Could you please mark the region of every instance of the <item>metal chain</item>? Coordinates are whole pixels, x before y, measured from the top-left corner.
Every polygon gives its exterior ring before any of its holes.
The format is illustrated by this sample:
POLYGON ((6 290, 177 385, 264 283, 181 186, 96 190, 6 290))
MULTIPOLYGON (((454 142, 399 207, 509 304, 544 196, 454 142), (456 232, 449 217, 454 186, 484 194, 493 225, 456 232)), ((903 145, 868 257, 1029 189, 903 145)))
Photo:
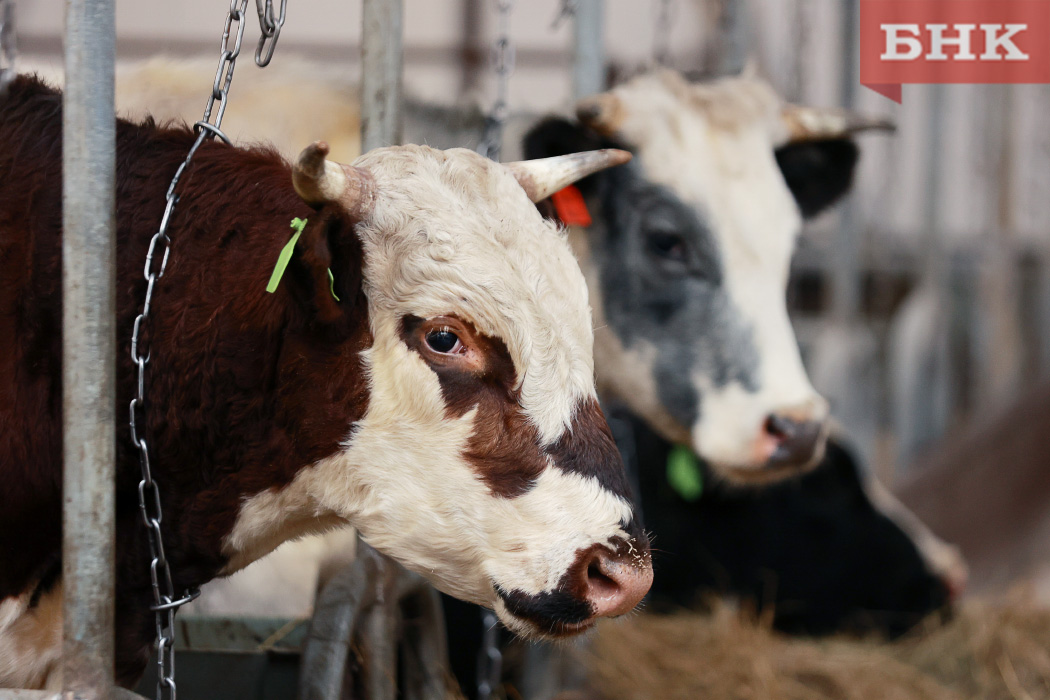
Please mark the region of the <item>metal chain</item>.
POLYGON ((17 48, 16 44, 14 2, 13 0, 0 0, 0 97, 4 96, 9 85, 16 75, 15 62, 17 48))
POLYGON ((557 30, 565 20, 575 17, 579 0, 561 0, 558 13, 551 25, 550 30, 557 30))
POLYGON ((673 0, 659 0, 658 11, 654 26, 653 45, 653 60, 657 66, 667 66, 670 59, 670 35, 672 30, 673 12, 673 0))
POLYGON ((515 49, 509 37, 509 25, 511 13, 513 9, 513 0, 496 0, 499 18, 497 39, 494 46, 493 65, 497 81, 497 95, 491 111, 486 118, 483 138, 477 150, 478 153, 493 160, 499 161, 504 128, 508 114, 509 80, 515 66, 515 49))
MULTIPOLYGON (((218 68, 202 119, 193 126, 197 136, 184 161, 179 165, 166 192, 166 204, 158 229, 150 241, 144 268, 144 277, 147 283, 143 306, 133 325, 130 355, 137 368, 137 391, 129 406, 129 422, 131 439, 138 451, 142 478, 138 487, 140 512, 147 531, 151 555, 150 576, 153 594, 157 641, 157 700, 177 700, 174 663, 175 614, 179 608, 197 597, 200 589, 188 590, 176 597, 169 563, 166 557, 161 527, 162 513, 160 490, 151 473, 149 449, 144 432, 146 403, 146 369, 151 355, 147 334, 156 283, 164 274, 169 258, 171 240, 167 232, 174 208, 178 201, 177 186, 201 144, 217 136, 229 145, 229 139, 220 129, 236 63, 241 51, 248 0, 231 0, 221 39, 218 68)), ((265 65, 271 56, 285 16, 283 0, 280 15, 275 21, 270 0, 266 0, 265 8, 260 4, 260 23, 263 35, 257 54, 257 64, 265 65), (264 62, 259 58, 267 40, 264 62)))
POLYGON ((255 62, 260 68, 268 65, 272 57, 282 28, 285 23, 287 0, 281 0, 279 16, 274 15, 272 0, 255 0, 260 24, 261 34, 255 55, 255 62))
POLYGON ((490 700, 501 684, 502 676, 502 663, 503 659, 500 647, 499 623, 496 614, 489 610, 482 610, 481 622, 483 627, 483 643, 478 655, 477 674, 477 700, 490 700))

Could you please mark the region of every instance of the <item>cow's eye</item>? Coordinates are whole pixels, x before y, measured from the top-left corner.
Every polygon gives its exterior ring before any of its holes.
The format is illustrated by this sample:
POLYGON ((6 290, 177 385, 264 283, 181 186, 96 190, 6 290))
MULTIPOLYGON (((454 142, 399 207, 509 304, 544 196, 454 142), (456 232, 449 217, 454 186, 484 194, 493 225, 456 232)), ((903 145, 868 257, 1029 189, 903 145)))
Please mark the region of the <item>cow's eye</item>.
POLYGON ((653 232, 648 235, 647 243, 652 252, 661 257, 669 260, 680 261, 684 261, 686 257, 687 249, 685 241, 680 235, 670 232, 653 232))
POLYGON ((444 354, 452 354, 460 351, 464 347, 456 334, 450 330, 446 329, 436 329, 428 332, 425 337, 427 344, 433 351, 444 354))

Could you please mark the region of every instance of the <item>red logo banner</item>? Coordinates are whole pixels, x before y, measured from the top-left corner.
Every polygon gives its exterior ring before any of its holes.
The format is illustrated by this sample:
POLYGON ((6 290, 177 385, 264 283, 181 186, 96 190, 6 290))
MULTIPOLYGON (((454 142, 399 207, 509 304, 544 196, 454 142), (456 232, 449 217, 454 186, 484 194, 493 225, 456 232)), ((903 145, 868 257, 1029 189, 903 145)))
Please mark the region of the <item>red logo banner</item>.
POLYGON ((903 84, 977 83, 1050 83, 1050 0, 860 0, 860 83, 896 101, 901 102, 903 84))

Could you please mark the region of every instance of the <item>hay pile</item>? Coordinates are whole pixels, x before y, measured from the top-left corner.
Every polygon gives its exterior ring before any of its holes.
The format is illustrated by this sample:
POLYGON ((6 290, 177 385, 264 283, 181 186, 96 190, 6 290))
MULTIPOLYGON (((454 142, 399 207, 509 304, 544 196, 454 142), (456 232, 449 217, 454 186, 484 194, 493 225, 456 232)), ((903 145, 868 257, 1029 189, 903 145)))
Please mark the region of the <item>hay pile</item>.
POLYGON ((712 615, 640 616, 618 625, 605 625, 584 657, 595 692, 609 700, 872 700, 1038 700, 1050 698, 1050 610, 1036 607, 1017 595, 1000 604, 967 603, 949 624, 930 623, 903 641, 892 643, 838 639, 820 641, 785 638, 722 606, 712 615))

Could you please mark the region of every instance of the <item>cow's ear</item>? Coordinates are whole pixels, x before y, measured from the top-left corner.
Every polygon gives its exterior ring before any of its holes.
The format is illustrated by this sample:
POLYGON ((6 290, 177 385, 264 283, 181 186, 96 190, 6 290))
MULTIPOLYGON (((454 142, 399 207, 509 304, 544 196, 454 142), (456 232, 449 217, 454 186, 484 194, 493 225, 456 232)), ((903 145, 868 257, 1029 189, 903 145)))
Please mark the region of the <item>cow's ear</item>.
POLYGON ((804 217, 810 218, 821 212, 840 198, 851 188, 856 164, 859 158, 859 149, 851 138, 841 138, 793 143, 777 149, 775 153, 778 165, 804 217))
POLYGON ((327 205, 308 219, 295 245, 287 270, 289 288, 311 317, 323 325, 335 328, 346 325, 356 314, 361 293, 362 267, 363 259, 360 241, 354 229, 354 221, 336 205, 327 205))
MULTIPOLYGON (((561 117, 548 117, 528 131, 523 141, 523 155, 526 160, 539 159, 586 151, 602 149, 616 146, 586 127, 561 117)), ((587 194, 601 172, 583 179, 574 184, 583 192, 587 194)))

